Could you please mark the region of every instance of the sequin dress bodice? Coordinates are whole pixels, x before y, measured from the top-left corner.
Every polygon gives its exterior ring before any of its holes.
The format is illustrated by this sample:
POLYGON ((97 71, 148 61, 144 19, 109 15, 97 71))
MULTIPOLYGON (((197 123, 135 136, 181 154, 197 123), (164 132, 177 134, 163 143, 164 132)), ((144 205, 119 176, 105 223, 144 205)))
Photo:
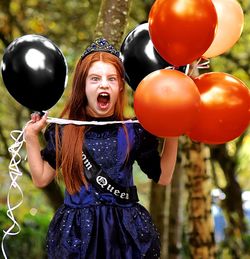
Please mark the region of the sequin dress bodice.
POLYGON ((124 139, 124 133, 123 128, 116 125, 110 126, 101 126, 106 128, 104 131, 100 126, 96 126, 90 129, 85 135, 85 144, 90 154, 94 159, 100 166, 108 175, 118 183, 125 186, 133 185, 132 174, 132 157, 125 166, 126 154, 126 150, 127 146, 126 139, 124 139))

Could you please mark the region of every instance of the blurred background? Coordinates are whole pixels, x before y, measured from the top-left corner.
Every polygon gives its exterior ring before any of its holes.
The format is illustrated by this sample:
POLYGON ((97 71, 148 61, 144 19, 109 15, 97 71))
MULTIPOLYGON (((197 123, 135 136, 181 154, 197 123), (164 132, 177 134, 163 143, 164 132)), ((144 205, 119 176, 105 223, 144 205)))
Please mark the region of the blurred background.
MULTIPOLYGON (((135 180, 138 186, 141 203, 149 209, 154 220, 161 233, 162 245, 162 258, 196 258, 204 259, 209 258, 250 259, 250 133, 248 128, 240 137, 225 144, 213 145, 192 142, 187 136, 181 136, 177 163, 173 180, 170 186, 166 187, 157 186, 144 176, 136 164, 134 167, 135 180)), ((45 36, 54 42, 62 51, 67 61, 69 72, 68 84, 63 95, 56 105, 50 109, 50 116, 58 117, 68 95, 74 66, 82 52, 91 41, 97 33, 95 29, 101 14, 101 7, 116 4, 120 1, 82 0, 0 0, 0 59, 2 59, 6 47, 16 38, 26 34, 37 34, 45 36)), ((21 232, 15 236, 8 236, 4 243, 6 252, 9 258, 41 259, 46 258, 45 247, 46 230, 54 212, 62 202, 64 189, 63 184, 54 182, 44 189, 35 188, 31 181, 23 147, 20 152, 23 159, 19 166, 23 174, 17 181, 23 192, 23 203, 13 212, 17 221, 21 227, 21 232)), ((31 111, 18 103, 12 98, 0 80, 0 222, 1 235, 13 224, 7 216, 7 197, 11 182, 8 168, 11 157, 7 149, 14 142, 10 137, 11 130, 22 129, 30 117, 31 111)), ((250 69, 249 65, 250 55, 250 0, 239 1, 244 12, 244 28, 241 36, 237 43, 228 51, 222 55, 210 59, 209 68, 198 72, 202 73, 212 71, 216 71, 228 73, 237 77, 250 87, 250 69)), ((147 21, 149 12, 154 1, 150 0, 130 0, 128 7, 124 12, 126 16, 124 33, 115 42, 118 47, 128 33, 141 23, 147 21)), ((134 91, 127 84, 128 103, 125 113, 129 116, 134 116, 133 101, 134 91)), ((15 204, 20 201, 20 193, 17 189, 11 188, 11 203, 15 204)))

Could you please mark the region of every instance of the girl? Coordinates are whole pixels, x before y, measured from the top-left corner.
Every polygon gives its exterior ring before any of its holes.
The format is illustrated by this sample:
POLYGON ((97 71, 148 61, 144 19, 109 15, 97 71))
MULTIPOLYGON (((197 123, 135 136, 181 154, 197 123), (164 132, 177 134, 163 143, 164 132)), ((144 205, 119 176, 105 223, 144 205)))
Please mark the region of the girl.
POLYGON ((161 156, 158 151, 158 138, 149 133, 138 123, 126 123, 123 113, 125 92, 124 69, 117 50, 104 39, 98 39, 88 47, 81 57, 76 67, 73 81, 71 97, 62 113, 62 117, 73 120, 90 121, 98 121, 100 125, 84 126, 77 126, 70 124, 62 127, 51 123, 45 131, 46 146, 40 153, 39 133, 46 125, 47 114, 42 117, 36 114, 32 114, 32 121, 27 127, 25 131, 26 146, 29 166, 34 184, 38 187, 44 187, 52 181, 60 167, 66 187, 64 204, 59 208, 50 224, 47 237, 48 258, 111 259, 119 259, 160 258, 160 250, 159 235, 147 210, 138 203, 136 188, 133 184, 132 169, 133 164, 136 160, 142 170, 150 178, 162 185, 170 183, 175 166, 178 142, 177 138, 171 138, 165 139, 161 156), (110 124, 109 121, 124 122, 110 124))

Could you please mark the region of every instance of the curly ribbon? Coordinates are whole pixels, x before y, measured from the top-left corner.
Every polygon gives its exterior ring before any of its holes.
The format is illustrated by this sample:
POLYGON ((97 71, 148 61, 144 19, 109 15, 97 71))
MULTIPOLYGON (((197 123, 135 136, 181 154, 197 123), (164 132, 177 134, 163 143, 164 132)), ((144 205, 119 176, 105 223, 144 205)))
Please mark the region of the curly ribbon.
MULTIPOLYGON (((171 70, 178 70, 179 69, 179 65, 178 67, 176 66, 169 66, 164 69, 171 70)), ((190 64, 187 64, 185 68, 184 74, 187 75, 188 75, 190 68, 190 64)))
POLYGON ((190 76, 192 76, 192 75, 196 69, 207 69, 209 68, 210 60, 208 59, 203 59, 202 58, 198 59, 195 63, 192 64, 192 68, 190 72, 189 71, 190 67, 188 67, 188 70, 186 74, 190 76))
POLYGON ((13 211, 16 209, 22 204, 23 200, 23 193, 21 188, 18 183, 18 178, 22 176, 22 172, 19 170, 18 165, 22 160, 21 156, 20 156, 19 152, 22 147, 24 141, 23 137, 24 129, 22 131, 18 130, 15 130, 11 131, 10 135, 14 142, 8 149, 11 155, 11 159, 9 165, 9 175, 11 179, 11 183, 8 191, 7 198, 7 215, 13 223, 9 228, 8 230, 3 230, 4 234, 2 239, 1 246, 2 252, 5 259, 7 259, 7 256, 4 249, 4 241, 7 236, 11 236, 16 235, 21 232, 21 228, 20 226, 16 220, 13 211), (11 192, 12 188, 17 189, 20 195, 20 200, 16 205, 12 205, 10 200, 11 192), (15 227, 18 230, 14 231, 15 227), (14 136, 17 134, 17 137, 14 136))
POLYGON ((197 65, 197 68, 200 69, 208 69, 209 68, 210 60, 208 59, 201 59, 203 60, 200 59, 197 65))

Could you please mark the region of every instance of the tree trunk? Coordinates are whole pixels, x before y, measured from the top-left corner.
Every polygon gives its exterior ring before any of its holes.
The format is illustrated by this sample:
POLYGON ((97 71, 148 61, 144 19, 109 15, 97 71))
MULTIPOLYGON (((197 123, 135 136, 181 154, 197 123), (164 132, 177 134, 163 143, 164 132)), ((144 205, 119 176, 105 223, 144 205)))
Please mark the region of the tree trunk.
POLYGON ((160 234, 161 246, 161 258, 168 258, 168 234, 167 236, 168 230, 169 207, 170 201, 169 203, 170 195, 170 189, 171 191, 170 185, 166 187, 165 186, 161 186, 157 184, 152 181, 151 185, 150 206, 149 210, 152 217, 152 219, 156 226, 160 234))
POLYGON ((209 148, 203 144, 197 143, 192 143, 188 141, 183 149, 186 153, 187 158, 186 163, 187 182, 186 184, 188 192, 188 199, 187 203, 188 219, 187 234, 191 258, 198 259, 211 259, 215 258, 215 249, 214 230, 213 221, 211 213, 211 183, 209 175, 210 155, 209 148))
POLYGON ((98 19, 95 31, 95 37, 103 37, 110 41, 110 43, 114 44, 114 46, 118 47, 120 42, 121 42, 127 23, 128 16, 131 0, 102 0, 100 10, 98 15, 98 19))
POLYGON ((181 257, 181 244, 182 240, 181 239, 183 223, 183 218, 184 192, 183 194, 184 186, 185 173, 181 161, 181 157, 180 159, 181 152, 178 152, 178 156, 176 166, 171 185, 171 193, 169 219, 169 230, 168 234, 169 240, 169 258, 174 259, 180 259, 181 257))

